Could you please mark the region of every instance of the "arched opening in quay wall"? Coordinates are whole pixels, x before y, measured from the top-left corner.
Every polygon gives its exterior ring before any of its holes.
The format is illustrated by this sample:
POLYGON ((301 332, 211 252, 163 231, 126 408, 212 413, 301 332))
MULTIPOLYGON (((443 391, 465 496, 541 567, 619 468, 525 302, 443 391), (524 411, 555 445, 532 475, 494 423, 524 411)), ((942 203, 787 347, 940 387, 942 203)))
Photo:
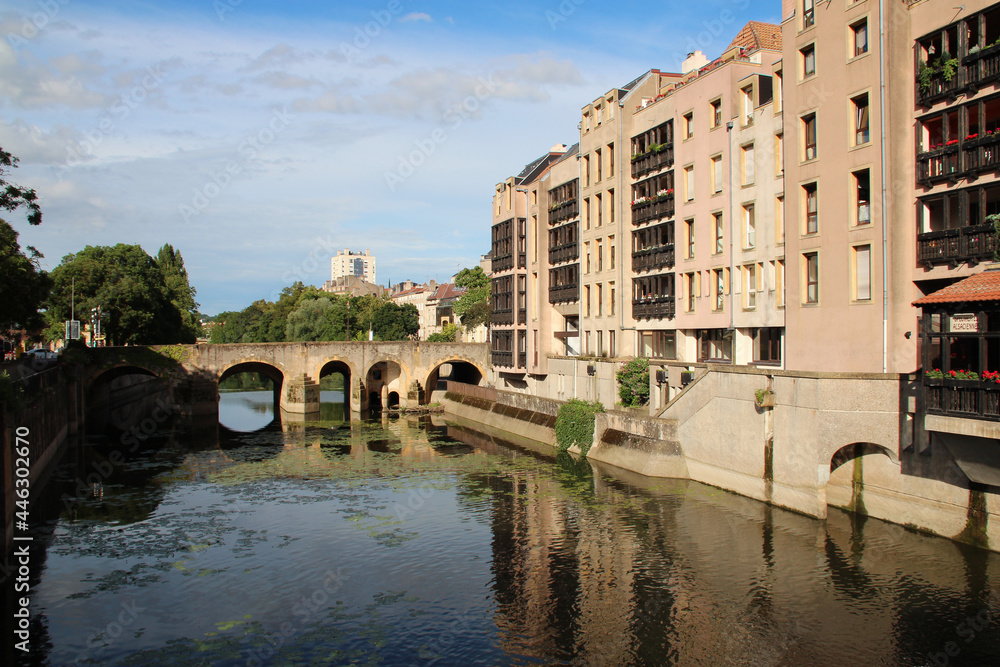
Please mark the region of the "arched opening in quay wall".
POLYGON ((447 381, 457 382, 477 386, 481 384, 485 375, 484 371, 476 364, 467 360, 459 359, 452 359, 441 362, 431 370, 424 385, 423 404, 429 404, 439 399, 447 389, 447 381))

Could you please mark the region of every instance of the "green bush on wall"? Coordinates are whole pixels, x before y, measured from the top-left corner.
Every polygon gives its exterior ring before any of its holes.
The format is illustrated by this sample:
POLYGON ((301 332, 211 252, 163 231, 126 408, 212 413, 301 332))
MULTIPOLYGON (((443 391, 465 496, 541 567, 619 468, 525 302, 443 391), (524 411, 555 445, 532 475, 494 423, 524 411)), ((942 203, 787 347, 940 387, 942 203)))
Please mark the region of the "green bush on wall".
POLYGON ((558 447, 558 451, 565 451, 574 444, 578 445, 583 456, 586 456, 593 441, 595 418, 596 413, 605 411, 603 405, 599 402, 589 402, 576 399, 572 399, 560 407, 555 424, 558 447))
POLYGON ((650 390, 649 385, 649 358, 639 357, 623 363, 616 373, 619 395, 622 405, 626 407, 636 407, 644 405, 648 402, 650 390))

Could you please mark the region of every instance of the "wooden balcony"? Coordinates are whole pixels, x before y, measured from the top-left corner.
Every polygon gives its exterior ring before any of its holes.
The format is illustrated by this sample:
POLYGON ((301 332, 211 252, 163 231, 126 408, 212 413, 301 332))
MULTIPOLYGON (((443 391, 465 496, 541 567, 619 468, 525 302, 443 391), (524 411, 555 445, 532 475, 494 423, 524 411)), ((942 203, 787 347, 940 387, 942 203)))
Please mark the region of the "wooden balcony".
POLYGON ((549 248, 549 263, 552 265, 559 264, 568 261, 579 259, 579 245, 575 240, 574 242, 549 248))
POLYGON ((526 368, 527 364, 527 352, 518 352, 518 368, 526 368))
POLYGON ((513 254, 505 254, 507 255, 495 256, 492 260, 492 268, 493 272, 497 273, 514 268, 514 258, 513 254))
POLYGON ((996 45, 967 56, 963 59, 964 78, 966 85, 974 91, 1000 80, 1000 45, 996 45))
POLYGON ((917 234, 918 250, 918 261, 928 267, 948 264, 955 265, 967 263, 974 264, 992 260, 1000 245, 994 226, 991 223, 917 234))
POLYGON ((561 302, 571 302, 579 300, 579 283, 574 283, 565 285, 552 287, 549 288, 549 302, 553 304, 561 302))
POLYGON ((958 67, 950 81, 946 81, 941 73, 933 75, 927 88, 922 88, 918 81, 916 85, 916 95, 917 103, 926 107, 946 98, 955 98, 962 92, 965 87, 966 72, 962 71, 968 68, 958 67))
POLYGON ((917 181, 926 186, 949 180, 956 181, 965 174, 960 158, 959 143, 917 154, 917 181))
POLYGON ((491 313, 491 323, 498 325, 509 325, 514 324, 514 316, 513 309, 508 308, 506 309, 494 309, 491 313))
POLYGON ((664 218, 673 218, 675 207, 674 195, 670 194, 644 202, 632 205, 632 224, 636 226, 647 222, 664 218))
POLYGON ((1000 384, 990 381, 944 379, 929 379, 924 377, 924 403, 926 413, 963 418, 983 419, 993 421, 1000 421, 1000 384))
POLYGON ((492 351, 491 356, 492 366, 513 367, 513 353, 510 351, 492 351))
POLYGON ((983 172, 1000 170, 1000 133, 963 141, 962 146, 962 169, 968 176, 977 175, 983 172))
POLYGON ((579 216, 579 202, 576 198, 559 203, 549 210, 549 215, 548 220, 550 225, 558 224, 575 218, 579 216))
POLYGON ((672 166, 674 162, 674 153, 672 144, 669 144, 658 152, 649 151, 632 159, 631 168, 631 174, 633 178, 639 178, 651 172, 672 166))
POLYGON ((633 300, 632 307, 633 319, 673 319, 675 315, 675 297, 671 295, 669 296, 661 296, 637 300, 633 300))
POLYGON ((675 252, 674 245, 671 243, 664 246, 650 248, 632 253, 632 271, 638 271, 666 268, 672 268, 675 264, 675 252))

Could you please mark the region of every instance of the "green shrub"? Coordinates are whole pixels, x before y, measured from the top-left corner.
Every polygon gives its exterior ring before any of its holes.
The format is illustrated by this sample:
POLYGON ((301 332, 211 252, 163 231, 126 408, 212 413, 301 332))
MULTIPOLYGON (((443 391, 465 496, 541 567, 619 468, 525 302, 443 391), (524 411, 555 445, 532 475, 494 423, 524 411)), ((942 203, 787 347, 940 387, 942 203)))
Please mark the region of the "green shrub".
POLYGON ((619 386, 618 390, 622 405, 626 407, 636 407, 647 404, 649 397, 649 358, 639 357, 623 363, 615 375, 619 386))
POLYGON ((560 407, 555 424, 558 447, 558 451, 565 451, 574 444, 578 445, 582 453, 585 457, 593 441, 595 414, 604 411, 603 405, 598 402, 589 402, 576 399, 572 399, 560 407))
POLYGON ((23 407, 26 401, 25 393, 22 385, 14 381, 5 370, 0 373, 0 410, 4 404, 13 413, 19 412, 23 407))

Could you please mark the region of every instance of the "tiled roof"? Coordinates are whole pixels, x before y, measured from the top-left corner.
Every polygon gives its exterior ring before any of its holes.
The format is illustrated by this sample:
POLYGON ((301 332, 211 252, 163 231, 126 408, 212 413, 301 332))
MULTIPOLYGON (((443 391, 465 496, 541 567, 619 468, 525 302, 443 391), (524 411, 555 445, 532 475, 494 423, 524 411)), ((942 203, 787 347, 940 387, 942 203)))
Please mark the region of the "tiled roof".
POLYGON ((990 269, 961 280, 933 293, 927 295, 915 301, 912 305, 919 306, 941 303, 954 303, 986 301, 1000 301, 1000 269, 990 269))
POLYGON ((749 50, 764 49, 781 51, 782 47, 781 29, 779 25, 754 21, 749 21, 737 35, 725 50, 727 51, 739 45, 749 50))

